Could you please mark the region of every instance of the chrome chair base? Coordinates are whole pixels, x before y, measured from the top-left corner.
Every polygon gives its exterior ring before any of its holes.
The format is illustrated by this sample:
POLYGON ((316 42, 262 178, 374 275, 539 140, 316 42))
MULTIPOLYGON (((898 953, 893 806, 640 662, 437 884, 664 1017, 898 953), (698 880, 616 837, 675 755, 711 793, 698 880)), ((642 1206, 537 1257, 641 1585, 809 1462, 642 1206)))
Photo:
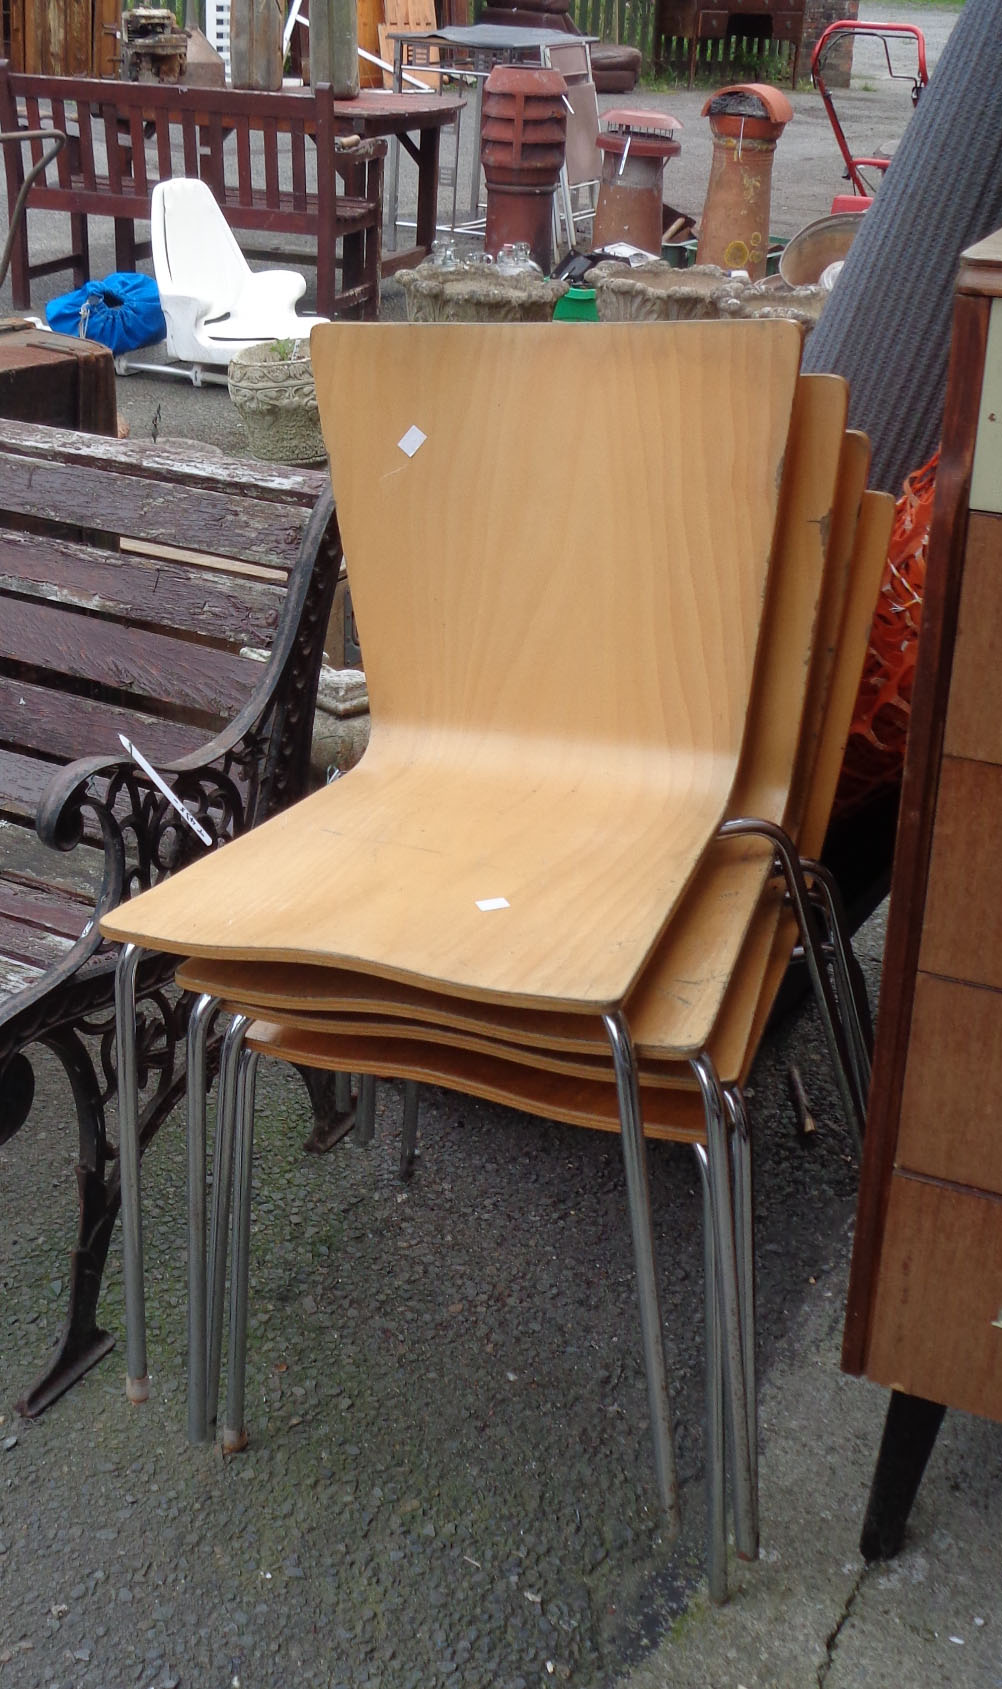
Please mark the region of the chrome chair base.
MULTIPOLYGON (((722 1602, 727 1591, 726 1450, 730 1452, 735 1544, 739 1558, 754 1559, 758 1551, 757 1426, 750 1128, 740 1087, 723 1085, 706 1053, 691 1062, 703 1099, 708 1143, 696 1147, 704 1199, 706 1282, 707 1557, 711 1599, 722 1602)), ((206 1052, 209 1027, 219 1004, 207 995, 195 1003, 188 1026, 188 1175, 189 1308, 188 1436, 192 1442, 206 1442, 217 1417, 226 1290, 227 1234, 232 1230, 228 1385, 222 1440, 225 1453, 247 1445, 244 1407, 256 1053, 244 1048, 249 1017, 235 1016, 222 1042, 211 1210, 206 1199, 206 1052)), ((802 863, 781 828, 741 818, 723 825, 722 836, 754 832, 771 840, 786 882, 847 1117, 858 1134, 864 1117, 870 1058, 869 1019, 835 887, 823 867, 802 863), (825 931, 819 936, 814 915, 820 909, 825 931)), ((616 1080, 657 1482, 670 1542, 680 1531, 679 1492, 636 1062, 626 1018, 620 1012, 603 1015, 616 1080)), ((123 946, 116 976, 116 998, 128 1395, 138 1403, 148 1395, 139 1164, 135 984, 141 951, 123 946)), ((400 1174, 409 1178, 416 1157, 418 1086, 405 1085, 400 1174)), ((364 1075, 359 1085, 354 1142, 369 1143, 374 1135, 376 1080, 364 1075)), ((347 1076, 339 1076, 346 1108, 351 1106, 347 1076)))

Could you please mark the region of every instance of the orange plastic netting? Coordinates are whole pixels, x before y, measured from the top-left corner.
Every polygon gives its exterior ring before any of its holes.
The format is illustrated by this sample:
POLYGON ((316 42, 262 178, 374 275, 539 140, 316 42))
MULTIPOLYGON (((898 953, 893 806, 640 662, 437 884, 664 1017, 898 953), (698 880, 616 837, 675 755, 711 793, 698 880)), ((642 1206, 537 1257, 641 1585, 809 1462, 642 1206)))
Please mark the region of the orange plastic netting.
POLYGON ((885 569, 834 807, 836 815, 853 809, 881 788, 900 783, 911 702, 937 466, 940 452, 907 478, 897 505, 885 569))

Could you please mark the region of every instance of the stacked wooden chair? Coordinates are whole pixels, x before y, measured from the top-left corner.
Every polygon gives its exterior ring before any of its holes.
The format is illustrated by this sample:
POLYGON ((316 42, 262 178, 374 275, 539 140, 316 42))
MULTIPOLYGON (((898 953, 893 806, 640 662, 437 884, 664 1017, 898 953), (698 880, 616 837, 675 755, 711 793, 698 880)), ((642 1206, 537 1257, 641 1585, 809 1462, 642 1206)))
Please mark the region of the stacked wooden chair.
POLYGON ((726 1593, 725 1449, 729 1448, 736 1550, 754 1556, 758 1538, 749 1139, 741 1088, 793 945, 807 954, 849 1114, 861 1114, 867 1056, 836 904, 813 866, 827 820, 889 533, 891 500, 865 493, 867 442, 846 431, 846 386, 836 377, 799 377, 799 331, 784 322, 574 326, 334 325, 314 331, 312 357, 371 698, 372 739, 359 767, 267 825, 117 910, 102 929, 124 945, 117 977, 129 1390, 145 1394, 146 1356, 137 1147, 129 1100, 135 1089, 133 979, 143 949, 185 957, 177 982, 200 996, 189 1029, 190 1435, 206 1436, 218 1393, 230 1190, 233 1196, 229 1373, 224 1446, 241 1446, 255 1065, 261 1052, 303 1065, 432 1082, 622 1136, 658 1483, 669 1529, 678 1528, 678 1494, 645 1161, 645 1134, 692 1142, 701 1166, 706 1219, 708 1557, 711 1595, 726 1593), (235 1015, 224 1044, 207 1274, 204 1076, 205 1028, 220 1004, 235 1015), (371 405, 342 403, 344 393, 379 395, 371 405))

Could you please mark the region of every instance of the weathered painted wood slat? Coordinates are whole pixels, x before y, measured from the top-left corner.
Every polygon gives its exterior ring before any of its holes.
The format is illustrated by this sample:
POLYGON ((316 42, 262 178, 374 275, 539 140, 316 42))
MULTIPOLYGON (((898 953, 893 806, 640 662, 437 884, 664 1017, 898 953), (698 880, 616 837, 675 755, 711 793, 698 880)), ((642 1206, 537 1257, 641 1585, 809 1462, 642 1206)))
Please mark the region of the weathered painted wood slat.
POLYGON ((58 675, 99 685, 105 693, 134 695, 143 708, 156 701, 173 706, 183 720, 205 715, 222 722, 234 715, 250 694, 260 671, 253 661, 214 647, 206 648, 162 634, 80 615, 56 605, 7 598, 0 628, 0 662, 39 667, 58 675))
MULTIPOLYGON (((72 712, 66 708, 64 696, 21 679, 0 678, 0 737, 31 757, 49 758, 55 763, 72 761, 79 757, 119 751, 121 733, 131 736, 149 758, 157 764, 185 756, 205 740, 204 729, 192 724, 167 722, 147 712, 77 696, 72 712)), ((5 788, 0 775, 0 791, 5 788)))
POLYGON ((96 613, 143 621, 162 630, 191 631, 193 624, 206 641, 233 648, 272 640, 284 597, 284 586, 221 573, 206 566, 201 579, 201 602, 192 593, 192 567, 165 556, 138 556, 129 552, 105 553, 58 538, 0 531, 0 593, 14 593, 96 613))

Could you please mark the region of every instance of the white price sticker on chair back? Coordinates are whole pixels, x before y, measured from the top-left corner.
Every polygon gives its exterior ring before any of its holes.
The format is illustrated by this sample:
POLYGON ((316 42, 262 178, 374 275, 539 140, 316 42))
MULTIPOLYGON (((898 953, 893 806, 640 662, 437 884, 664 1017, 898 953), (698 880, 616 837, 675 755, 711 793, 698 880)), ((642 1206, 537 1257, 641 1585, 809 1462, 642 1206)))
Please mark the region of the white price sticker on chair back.
POLYGON ((409 458, 413 457, 427 439, 426 434, 414 424, 405 433, 398 443, 399 447, 409 458))
POLYGON ((481 912, 488 912, 510 907, 509 901, 503 897, 496 897, 479 900, 476 900, 476 905, 481 912))

